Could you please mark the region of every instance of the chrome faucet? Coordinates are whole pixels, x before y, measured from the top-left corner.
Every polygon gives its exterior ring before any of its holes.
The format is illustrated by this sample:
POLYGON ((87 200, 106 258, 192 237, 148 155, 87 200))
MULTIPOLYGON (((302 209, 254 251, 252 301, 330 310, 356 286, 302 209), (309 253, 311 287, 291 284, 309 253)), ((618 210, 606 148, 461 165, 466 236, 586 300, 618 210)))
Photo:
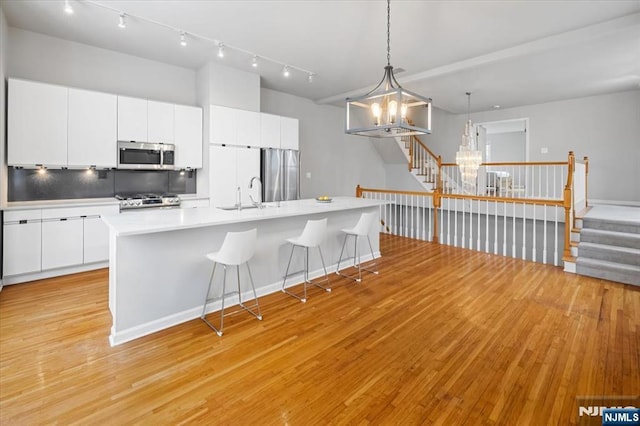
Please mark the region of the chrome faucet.
POLYGON ((249 186, 249 189, 252 189, 254 181, 257 180, 260 184, 260 190, 259 194, 261 199, 257 202, 253 199, 252 195, 250 193, 249 197, 254 206, 260 209, 264 208, 265 207, 262 202, 262 184, 261 179, 257 176, 255 176, 251 178, 249 186))
POLYGON ((236 202, 235 207, 236 207, 238 211, 242 210, 242 204, 241 187, 239 186, 237 187, 236 198, 236 202))

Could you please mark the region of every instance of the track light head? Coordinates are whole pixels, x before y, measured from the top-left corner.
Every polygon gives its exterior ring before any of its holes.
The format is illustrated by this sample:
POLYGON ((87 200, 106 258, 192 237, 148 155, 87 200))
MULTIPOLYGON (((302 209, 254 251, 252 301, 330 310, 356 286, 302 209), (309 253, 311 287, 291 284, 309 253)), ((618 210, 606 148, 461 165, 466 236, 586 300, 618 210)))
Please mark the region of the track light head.
POLYGON ((283 69, 283 76, 287 78, 291 75, 290 74, 289 66, 285 65, 283 69))
POLYGON ((123 28, 123 29, 126 28, 126 17, 124 13, 121 13, 119 17, 119 22, 118 27, 123 28))
POLYGON ((69 15, 75 14, 74 13, 74 11, 70 3, 69 4, 69 0, 65 0, 64 9, 65 13, 69 15))
POLYGON ((181 31, 180 34, 180 45, 184 47, 187 46, 186 35, 187 34, 183 31, 181 31))

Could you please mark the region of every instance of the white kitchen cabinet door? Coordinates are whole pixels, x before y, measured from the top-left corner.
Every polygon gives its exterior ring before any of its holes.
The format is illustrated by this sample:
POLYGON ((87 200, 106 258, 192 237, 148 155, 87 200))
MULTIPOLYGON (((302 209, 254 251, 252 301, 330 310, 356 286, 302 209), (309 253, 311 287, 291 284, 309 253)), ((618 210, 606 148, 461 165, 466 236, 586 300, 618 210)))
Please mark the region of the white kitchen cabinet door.
POLYGON ((3 228, 3 275, 8 276, 41 271, 41 222, 39 220, 32 222, 22 223, 5 224, 3 228))
POLYGON ((147 104, 147 100, 143 99, 118 96, 118 140, 125 141, 140 141, 144 142, 148 141, 147 134, 148 119, 147 104))
POLYGON ((260 146, 266 148, 280 148, 281 144, 280 140, 281 138, 281 117, 276 115, 261 113, 260 138, 260 146))
POLYGON ((175 154, 175 168, 202 168, 202 140, 203 136, 202 127, 202 109, 198 107, 175 105, 175 142, 176 147, 175 154))
POLYGON ((255 187, 251 190, 249 190, 249 183, 254 176, 260 177, 260 149, 256 148, 252 148, 236 147, 237 157, 236 185, 241 187, 242 204, 252 204, 248 194, 254 194, 254 198, 257 202, 258 199, 256 198, 258 193, 255 187))
POLYGON ((257 112, 241 110, 237 110, 236 113, 237 135, 237 145, 259 147, 261 146, 260 135, 260 128, 261 114, 257 112))
POLYGON ((87 167, 92 165, 102 168, 111 168, 117 166, 117 96, 109 94, 69 88, 68 144, 68 167, 87 167))
POLYGON ((299 150, 299 123, 298 119, 286 117, 281 117, 281 149, 299 150))
POLYGON ((147 106, 148 119, 147 140, 149 142, 174 144, 174 104, 152 101, 148 101, 147 106))
POLYGON ((64 87, 21 80, 10 79, 8 83, 8 102, 7 141, 8 145, 7 160, 8 165, 31 165, 40 164, 51 166, 63 167, 67 165, 67 127, 68 89, 64 87))
POLYGON ((210 112, 210 143, 215 144, 237 144, 237 139, 236 122, 237 118, 236 109, 213 105, 212 104, 210 112))
POLYGON ((44 270, 83 264, 83 220, 79 217, 74 218, 46 220, 42 222, 42 269, 44 270))
POLYGON ((212 144, 209 148, 209 196, 211 206, 219 207, 222 206, 233 206, 236 202, 237 185, 236 182, 236 148, 232 147, 225 147, 212 144))
POLYGON ((93 217, 85 217, 83 223, 83 262, 85 264, 104 261, 108 260, 109 254, 109 231, 107 226, 98 215, 93 217))

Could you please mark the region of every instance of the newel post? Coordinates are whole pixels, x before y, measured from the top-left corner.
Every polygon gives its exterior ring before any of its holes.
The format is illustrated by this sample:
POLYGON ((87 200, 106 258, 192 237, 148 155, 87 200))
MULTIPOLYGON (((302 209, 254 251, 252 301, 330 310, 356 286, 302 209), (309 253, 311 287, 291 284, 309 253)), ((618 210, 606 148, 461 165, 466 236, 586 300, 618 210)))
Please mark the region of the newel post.
MULTIPOLYGON (((438 230, 439 229, 438 222, 438 210, 441 205, 441 196, 440 189, 436 188, 433 193, 432 198, 433 196, 433 203, 434 207, 433 216, 433 243, 439 243, 438 230)), ((440 164, 440 156, 438 159, 440 164)))
POLYGON ((442 159, 440 155, 437 158, 438 171, 437 178, 436 186, 438 190, 438 191, 442 191, 442 159))
POLYGON ((568 160, 568 174, 563 196, 563 206, 565 210, 565 224, 563 260, 568 260, 572 258, 571 253, 570 246, 572 222, 571 220, 572 198, 573 176, 575 168, 575 157, 573 151, 569 151, 568 160))
POLYGON ((356 190, 356 197, 361 198, 362 198, 362 191, 363 193, 361 186, 359 185, 357 185, 356 190))
POLYGON ((413 162, 414 150, 414 136, 409 136, 409 157, 408 168, 409 172, 411 172, 413 167, 414 161, 413 162))
POLYGON ((585 208, 588 207, 588 184, 589 164, 589 160, 587 156, 584 156, 583 158, 585 165, 585 208))

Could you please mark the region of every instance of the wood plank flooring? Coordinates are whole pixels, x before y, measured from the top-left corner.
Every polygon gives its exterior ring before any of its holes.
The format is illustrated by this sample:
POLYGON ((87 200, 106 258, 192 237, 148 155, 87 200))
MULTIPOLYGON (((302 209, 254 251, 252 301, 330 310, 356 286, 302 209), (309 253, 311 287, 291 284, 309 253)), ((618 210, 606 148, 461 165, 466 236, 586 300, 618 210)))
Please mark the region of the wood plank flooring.
POLYGON ((312 289, 306 305, 281 293, 260 298, 264 320, 260 322, 244 312, 225 321, 225 334, 221 339, 198 319, 114 348, 109 347, 108 272, 103 270, 5 287, 0 294, 0 424, 234 424, 472 424, 574 424, 578 421, 576 396, 640 395, 640 288, 564 273, 560 268, 398 237, 381 235, 380 276, 366 274, 360 285, 331 274, 332 293, 312 289))

